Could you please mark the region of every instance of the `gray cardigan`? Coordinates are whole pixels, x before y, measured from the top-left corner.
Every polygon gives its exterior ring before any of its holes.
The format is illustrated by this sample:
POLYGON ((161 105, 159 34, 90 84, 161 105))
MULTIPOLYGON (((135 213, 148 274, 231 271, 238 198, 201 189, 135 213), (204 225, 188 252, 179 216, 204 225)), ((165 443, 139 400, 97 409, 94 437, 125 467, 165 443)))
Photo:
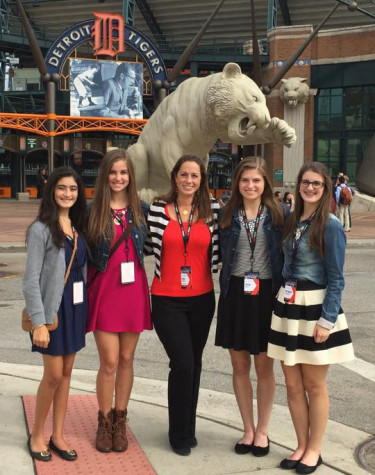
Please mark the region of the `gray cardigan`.
POLYGON ((65 248, 59 248, 53 243, 51 234, 47 226, 39 221, 35 221, 30 227, 27 240, 27 255, 25 273, 23 279, 23 291, 26 305, 26 309, 31 318, 33 326, 49 323, 53 322, 60 306, 64 289, 64 277, 66 269, 65 258, 65 248))

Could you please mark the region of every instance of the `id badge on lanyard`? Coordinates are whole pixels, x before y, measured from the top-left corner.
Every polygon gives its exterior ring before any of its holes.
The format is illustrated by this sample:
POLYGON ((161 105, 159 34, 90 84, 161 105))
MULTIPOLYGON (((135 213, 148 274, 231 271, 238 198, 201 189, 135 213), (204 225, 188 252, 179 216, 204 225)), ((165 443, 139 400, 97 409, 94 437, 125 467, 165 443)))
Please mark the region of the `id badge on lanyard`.
POLYGON ((259 276, 259 272, 253 272, 254 260, 254 254, 257 237, 257 234, 260 222, 261 215, 263 211, 263 204, 260 204, 255 221, 253 233, 251 233, 248 220, 247 221, 246 212, 244 208, 242 211, 242 215, 245 228, 250 247, 251 253, 250 262, 251 266, 251 270, 244 273, 244 294, 247 295, 255 296, 259 295, 259 287, 260 281, 259 276))
POLYGON ((295 303, 295 299, 297 287, 297 280, 293 279, 289 279, 291 280, 286 281, 284 289, 284 302, 291 304, 295 303))
POLYGON ((73 305, 75 305, 82 304, 84 300, 84 290, 83 281, 73 282, 73 305))
POLYGON ((188 224, 187 233, 185 233, 181 216, 177 203, 176 201, 174 204, 177 219, 180 229, 182 236, 184 248, 184 266, 180 266, 180 281, 182 289, 192 288, 192 271, 191 266, 187 266, 187 259, 188 255, 187 250, 187 246, 190 238, 190 234, 194 216, 195 206, 193 203, 189 217, 188 224))
MULTIPOLYGON (((128 257, 129 251, 128 242, 129 236, 130 235, 126 234, 125 241, 125 246, 126 262, 120 262, 120 268, 121 284, 130 284, 135 282, 135 269, 133 261, 128 261, 128 257)), ((123 220, 125 216, 123 213, 123 219, 115 211, 113 212, 115 224, 120 225, 124 234, 128 232, 124 228, 123 220)))
POLYGON ((185 289, 192 286, 192 282, 191 267, 189 266, 181 266, 180 279, 181 277, 181 286, 184 290, 185 289))
POLYGON ((135 262, 132 261, 128 262, 121 262, 121 283, 123 284, 127 284, 134 283, 135 281, 135 274, 134 263, 135 262))
POLYGON ((245 272, 244 279, 244 294, 246 295, 250 295, 254 296, 259 295, 259 273, 255 272, 245 272))

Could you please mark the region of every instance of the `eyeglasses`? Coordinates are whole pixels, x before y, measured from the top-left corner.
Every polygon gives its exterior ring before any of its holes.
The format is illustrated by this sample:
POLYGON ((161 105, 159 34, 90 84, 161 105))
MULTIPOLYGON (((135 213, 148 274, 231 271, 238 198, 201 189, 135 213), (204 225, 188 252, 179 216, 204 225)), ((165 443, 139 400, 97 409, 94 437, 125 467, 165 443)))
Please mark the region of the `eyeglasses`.
POLYGON ((304 188, 308 188, 310 184, 315 189, 320 189, 323 185, 324 187, 324 182, 318 181, 301 180, 300 186, 304 188))

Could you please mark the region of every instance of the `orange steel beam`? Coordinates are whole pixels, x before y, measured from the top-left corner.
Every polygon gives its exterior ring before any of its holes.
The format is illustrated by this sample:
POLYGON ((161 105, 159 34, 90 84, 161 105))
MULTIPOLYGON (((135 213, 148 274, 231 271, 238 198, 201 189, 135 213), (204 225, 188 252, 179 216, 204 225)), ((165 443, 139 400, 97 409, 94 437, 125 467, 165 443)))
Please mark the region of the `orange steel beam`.
POLYGON ((97 131, 107 131, 127 133, 133 135, 140 135, 147 121, 143 119, 124 119, 112 118, 90 117, 66 116, 60 116, 53 114, 22 114, 0 113, 0 127, 5 128, 10 128, 45 136, 55 136, 78 132, 97 131), (55 130, 51 132, 48 129, 48 119, 55 119, 55 130))

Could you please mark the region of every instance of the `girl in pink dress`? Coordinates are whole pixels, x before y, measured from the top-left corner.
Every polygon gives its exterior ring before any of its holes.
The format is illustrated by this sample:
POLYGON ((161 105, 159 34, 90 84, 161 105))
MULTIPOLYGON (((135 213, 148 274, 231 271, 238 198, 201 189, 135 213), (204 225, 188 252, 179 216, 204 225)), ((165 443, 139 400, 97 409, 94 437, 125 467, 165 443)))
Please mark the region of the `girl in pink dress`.
POLYGON ((91 253, 88 284, 89 313, 87 331, 93 330, 100 358, 100 366, 97 378, 97 396, 99 408, 96 447, 101 452, 117 451, 121 452, 126 450, 128 444, 126 436, 126 423, 127 407, 133 383, 133 360, 140 332, 146 329, 152 329, 148 285, 143 260, 143 248, 147 233, 145 221, 147 206, 141 203, 137 195, 133 166, 124 149, 116 149, 106 154, 101 162, 95 188, 95 195, 90 211, 88 237, 91 253), (115 393, 115 405, 114 410, 111 405, 115 393))

